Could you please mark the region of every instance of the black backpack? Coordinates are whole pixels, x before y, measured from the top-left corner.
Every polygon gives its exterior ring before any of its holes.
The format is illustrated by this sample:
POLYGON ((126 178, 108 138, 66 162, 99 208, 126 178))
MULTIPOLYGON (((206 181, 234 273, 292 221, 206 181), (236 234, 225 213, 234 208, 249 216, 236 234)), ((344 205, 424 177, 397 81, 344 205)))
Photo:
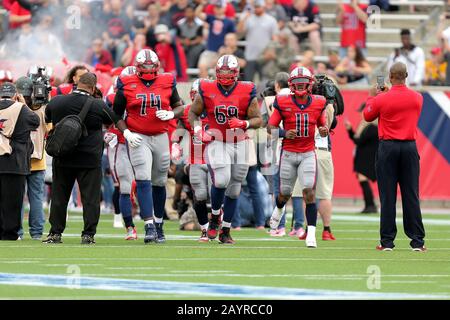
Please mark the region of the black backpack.
POLYGON ((95 99, 89 96, 82 108, 81 112, 77 115, 68 115, 55 125, 53 129, 49 133, 46 142, 45 149, 48 155, 55 157, 65 156, 73 152, 77 145, 81 136, 88 136, 87 130, 83 122, 91 106, 95 99))

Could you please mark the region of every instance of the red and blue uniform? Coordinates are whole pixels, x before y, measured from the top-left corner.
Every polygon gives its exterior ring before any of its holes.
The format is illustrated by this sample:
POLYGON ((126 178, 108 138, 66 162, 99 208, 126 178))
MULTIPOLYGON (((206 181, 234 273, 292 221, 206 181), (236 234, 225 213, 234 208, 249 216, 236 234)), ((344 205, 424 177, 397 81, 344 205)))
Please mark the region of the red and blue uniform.
MULTIPOLYGON (((118 143, 125 144, 125 137, 124 137, 122 132, 113 125, 107 131, 116 135, 118 140, 118 143)), ((116 94, 114 93, 110 93, 112 94, 107 95, 105 99, 105 103, 106 103, 108 107, 112 108, 114 100, 116 94)))
POLYGON ((227 120, 235 117, 242 120, 247 119, 247 111, 251 102, 256 96, 256 89, 254 83, 243 81, 238 81, 229 91, 225 91, 216 81, 210 80, 201 80, 199 86, 199 93, 202 97, 208 120, 209 130, 210 134, 214 136, 215 140, 220 140, 226 142, 232 142, 241 141, 247 138, 245 134, 235 135, 234 130, 231 130, 227 120), (230 134, 233 136, 230 139, 230 134))
MULTIPOLYGON (((185 109, 182 117, 180 117, 180 121, 186 130, 188 130, 190 134, 190 164, 205 164, 204 154, 206 146, 206 144, 199 140, 197 136, 194 133, 194 131, 190 124, 188 120, 188 115, 191 105, 186 105, 185 109)), ((202 125, 203 130, 207 131, 208 127, 208 118, 206 117, 206 113, 202 113, 200 117, 202 125)))
POLYGON ((287 95, 280 95, 276 96, 273 105, 275 109, 269 120, 270 125, 278 127, 281 121, 283 121, 284 130, 296 130, 296 137, 293 139, 284 139, 282 148, 287 151, 299 153, 309 152, 315 150, 315 127, 326 126, 326 117, 324 112, 326 105, 326 100, 323 96, 315 95, 308 96, 306 104, 300 104, 292 93, 287 95))

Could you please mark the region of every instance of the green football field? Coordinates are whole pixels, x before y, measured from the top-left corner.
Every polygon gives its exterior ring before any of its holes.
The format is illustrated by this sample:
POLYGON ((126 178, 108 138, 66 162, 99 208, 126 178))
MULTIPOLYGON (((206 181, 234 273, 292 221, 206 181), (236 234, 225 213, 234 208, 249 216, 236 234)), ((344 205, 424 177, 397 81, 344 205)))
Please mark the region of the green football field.
POLYGON ((80 246, 80 234, 82 227, 82 216, 74 213, 70 215, 67 228, 63 237, 64 244, 48 245, 30 239, 27 232, 24 241, 0 242, 0 299, 418 299, 450 299, 450 215, 423 215, 427 234, 426 244, 429 249, 426 253, 412 252, 402 229, 401 218, 398 222, 399 231, 395 250, 391 252, 380 252, 375 250, 378 240, 378 215, 335 214, 332 227, 337 241, 330 242, 320 240, 321 224, 318 225, 318 249, 306 249, 304 242, 291 237, 272 238, 264 231, 246 229, 232 232, 237 244, 230 246, 222 245, 217 242, 197 243, 198 232, 179 231, 177 222, 166 222, 167 243, 160 245, 143 245, 143 224, 140 220, 137 224, 140 239, 133 242, 123 240, 124 230, 112 228, 112 215, 101 215, 96 242, 93 246, 80 246))

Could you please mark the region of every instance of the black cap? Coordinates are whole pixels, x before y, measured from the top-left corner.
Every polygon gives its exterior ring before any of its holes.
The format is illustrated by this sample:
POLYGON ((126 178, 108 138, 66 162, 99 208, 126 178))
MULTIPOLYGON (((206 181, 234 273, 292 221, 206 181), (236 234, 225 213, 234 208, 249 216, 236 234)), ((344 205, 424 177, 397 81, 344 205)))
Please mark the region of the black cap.
POLYGON ((21 94, 26 97, 30 97, 32 95, 33 91, 33 81, 29 78, 25 76, 23 76, 18 79, 17 79, 15 83, 18 93, 21 94))
POLYGON ((11 98, 15 96, 17 92, 16 88, 14 84, 10 82, 6 82, 0 85, 0 97, 3 98, 11 98))

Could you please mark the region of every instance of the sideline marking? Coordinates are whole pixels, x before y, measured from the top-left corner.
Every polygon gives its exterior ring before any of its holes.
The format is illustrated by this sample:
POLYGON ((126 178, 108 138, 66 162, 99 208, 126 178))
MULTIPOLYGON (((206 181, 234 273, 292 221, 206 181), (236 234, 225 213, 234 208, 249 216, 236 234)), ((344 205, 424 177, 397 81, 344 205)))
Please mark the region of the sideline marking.
MULTIPOLYGON (((238 297, 268 299, 337 299, 341 300, 348 299, 417 299, 421 298, 432 299, 449 299, 450 295, 390 293, 378 293, 367 292, 331 290, 305 289, 251 286, 247 285, 234 285, 165 281, 157 281, 103 278, 85 277, 80 277, 79 280, 80 289, 90 289, 112 291, 118 291, 141 292, 145 293, 152 292, 160 293, 189 295, 209 297, 213 296, 218 297, 238 297)), ((33 286, 71 288, 70 282, 73 278, 65 276, 30 274, 22 274, 0 273, 0 284, 11 285, 33 286)))

